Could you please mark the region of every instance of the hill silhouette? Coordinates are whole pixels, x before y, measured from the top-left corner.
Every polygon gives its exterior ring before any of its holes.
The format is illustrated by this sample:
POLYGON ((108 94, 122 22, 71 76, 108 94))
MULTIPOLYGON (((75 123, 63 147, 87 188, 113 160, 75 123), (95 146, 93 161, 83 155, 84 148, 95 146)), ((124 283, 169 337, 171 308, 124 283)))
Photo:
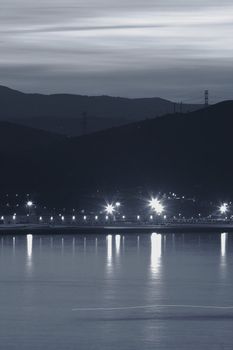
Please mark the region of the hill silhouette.
POLYGON ((210 196, 220 199, 233 195, 232 181, 233 175, 232 155, 233 145, 232 131, 233 121, 233 101, 227 101, 195 112, 184 114, 169 115, 131 124, 76 138, 61 138, 58 143, 56 139, 46 148, 46 152, 35 150, 34 156, 28 155, 26 170, 16 163, 12 170, 17 177, 7 176, 7 167, 4 181, 1 173, 1 183, 9 187, 18 184, 18 186, 27 186, 36 191, 41 191, 54 198, 60 197, 72 201, 82 193, 96 193, 96 191, 103 191, 111 193, 125 189, 145 188, 149 191, 178 191, 205 197, 210 196), (28 172, 30 166, 32 171, 28 172))
MULTIPOLYGON (((5 120, 32 127, 46 130, 71 136, 77 136, 83 134, 84 129, 83 124, 83 113, 86 112, 87 124, 86 131, 89 133, 108 128, 121 125, 140 120, 151 118, 169 113, 173 113, 174 109, 174 103, 160 98, 145 98, 133 99, 105 96, 86 96, 63 94, 46 95, 38 94, 28 94, 13 90, 0 85, 0 101, 1 105, 0 114, 0 120, 5 120)), ((183 112, 196 110, 203 107, 202 105, 195 105, 183 104, 182 107, 183 112)), ((176 104, 176 111, 180 110, 181 106, 176 104)))
POLYGON ((22 190, 22 192, 28 190, 34 190, 38 186, 30 186, 31 183, 38 185, 43 182, 42 178, 37 180, 37 176, 40 171, 40 167, 43 166, 42 158, 44 154, 49 153, 49 150, 57 146, 66 139, 66 137, 41 130, 34 129, 27 127, 7 122, 0 122, 0 160, 1 164, 0 181, 0 191, 9 190, 22 190))

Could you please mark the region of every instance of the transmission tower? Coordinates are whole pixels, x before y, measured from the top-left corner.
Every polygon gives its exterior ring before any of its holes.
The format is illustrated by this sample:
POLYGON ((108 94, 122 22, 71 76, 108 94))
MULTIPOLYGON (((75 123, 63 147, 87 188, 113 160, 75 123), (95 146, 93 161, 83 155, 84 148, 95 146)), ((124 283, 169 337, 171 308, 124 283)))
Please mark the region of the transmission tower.
POLYGON ((205 103, 206 108, 209 104, 209 91, 207 90, 206 89, 204 93, 205 103))

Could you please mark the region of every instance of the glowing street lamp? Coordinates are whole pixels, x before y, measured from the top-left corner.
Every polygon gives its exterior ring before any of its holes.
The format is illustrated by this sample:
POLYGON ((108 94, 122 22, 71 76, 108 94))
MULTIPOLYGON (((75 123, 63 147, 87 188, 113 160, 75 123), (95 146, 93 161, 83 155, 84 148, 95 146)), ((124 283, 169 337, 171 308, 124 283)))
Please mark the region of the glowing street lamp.
POLYGON ((112 204, 107 204, 105 207, 105 211, 108 215, 112 215, 114 213, 115 209, 114 205, 112 204))
POLYGON ((226 214, 228 210, 228 204, 226 203, 224 203, 220 205, 219 210, 221 214, 226 214))
POLYGON ((149 200, 149 205, 152 210, 156 212, 157 215, 159 215, 163 213, 164 211, 164 207, 160 201, 156 198, 151 198, 150 202, 149 200))
POLYGON ((31 213, 31 209, 33 205, 33 203, 30 199, 28 202, 27 200, 26 206, 28 207, 28 211, 29 217, 31 213))
POLYGON ((116 202, 116 204, 115 204, 118 209, 121 205, 121 203, 120 202, 116 202))

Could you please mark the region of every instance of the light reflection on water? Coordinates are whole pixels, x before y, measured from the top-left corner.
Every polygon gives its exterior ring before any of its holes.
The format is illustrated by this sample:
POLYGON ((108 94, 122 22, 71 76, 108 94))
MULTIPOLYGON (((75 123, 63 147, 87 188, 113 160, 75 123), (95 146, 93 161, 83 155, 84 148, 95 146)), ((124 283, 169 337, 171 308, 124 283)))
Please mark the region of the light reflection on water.
POLYGON ((29 274, 33 271, 31 271, 32 269, 32 262, 33 246, 33 236, 32 234, 28 234, 26 237, 27 241, 27 264, 26 262, 27 271, 29 274))
POLYGON ((50 235, 2 236, 0 255, 0 300, 5 301, 0 304, 0 335, 2 348, 12 350, 18 349, 28 350, 32 348, 39 349, 43 347, 53 350, 77 348, 89 350, 92 343, 97 348, 114 350, 118 349, 151 350, 155 348, 167 349, 178 348, 184 350, 192 348, 203 350, 207 348, 218 349, 215 345, 221 343, 223 347, 231 349, 233 311, 184 310, 168 309, 128 311, 116 311, 101 313, 80 313, 72 314, 72 307, 113 307, 156 304, 233 305, 233 258, 232 254, 233 236, 227 233, 217 234, 153 234, 97 235, 50 235), (205 332, 205 339, 200 336, 201 332, 205 332))
POLYGON ((151 270, 152 278, 157 277, 158 274, 159 276, 161 264, 162 244, 162 238, 161 234, 153 233, 152 232, 151 239, 151 270))
POLYGON ((15 255, 15 237, 12 238, 13 242, 13 247, 12 252, 13 250, 13 255, 15 255))
POLYGON ((107 267, 108 271, 112 271, 112 244, 112 235, 107 235, 106 239, 107 243, 107 267))
POLYGON ((227 268, 227 244, 228 234, 226 233, 222 233, 221 236, 221 253, 220 266, 221 276, 224 280, 226 278, 227 268))
POLYGON ((226 257, 226 253, 227 239, 228 234, 226 233, 222 233, 221 236, 221 255, 224 259, 226 257))
POLYGON ((115 236, 115 242, 116 252, 116 256, 119 257, 120 255, 120 249, 121 241, 121 237, 119 234, 115 236))

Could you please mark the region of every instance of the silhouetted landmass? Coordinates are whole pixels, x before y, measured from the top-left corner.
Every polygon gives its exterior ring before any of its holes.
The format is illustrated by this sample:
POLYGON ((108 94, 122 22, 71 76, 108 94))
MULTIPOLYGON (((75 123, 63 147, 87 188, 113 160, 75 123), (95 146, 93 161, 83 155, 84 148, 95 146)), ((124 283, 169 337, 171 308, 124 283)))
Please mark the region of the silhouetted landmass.
MULTIPOLYGON (((41 191, 49 197, 71 202, 76 200, 80 194, 101 192, 110 193, 123 189, 129 189, 133 190, 142 187, 154 192, 161 191, 180 191, 205 197, 214 197, 220 200, 233 195, 233 188, 232 184, 233 174, 232 154, 233 148, 232 128, 233 124, 233 101, 228 101, 188 114, 175 114, 131 124, 76 138, 62 138, 58 140, 55 136, 51 136, 52 143, 44 140, 46 147, 39 147, 33 146, 34 154, 22 155, 23 166, 20 165, 19 150, 16 159, 8 156, 8 150, 1 145, 1 158, 4 159, 0 176, 2 187, 27 188, 36 192, 41 191)), ((26 132, 17 127, 14 135, 26 132)), ((8 130, 8 138, 12 137, 12 130, 8 130)), ((31 139, 28 135, 28 143, 30 149, 31 139)), ((17 136, 19 140, 22 136, 17 136)))
MULTIPOLYGON (((43 129, 71 136, 83 135, 85 129, 87 133, 109 128, 148 118, 152 118, 174 112, 174 103, 160 98, 152 98, 130 99, 117 97, 101 96, 92 97, 86 96, 63 94, 48 95, 36 94, 27 94, 4 87, 0 85, 0 120, 4 120, 16 122, 31 127, 43 129), (83 116, 86 112, 86 127, 83 126, 83 116)), ((202 105, 196 105, 182 104, 182 112, 193 111, 203 107, 202 105)), ((175 111, 180 111, 181 106, 177 103, 175 111)))

